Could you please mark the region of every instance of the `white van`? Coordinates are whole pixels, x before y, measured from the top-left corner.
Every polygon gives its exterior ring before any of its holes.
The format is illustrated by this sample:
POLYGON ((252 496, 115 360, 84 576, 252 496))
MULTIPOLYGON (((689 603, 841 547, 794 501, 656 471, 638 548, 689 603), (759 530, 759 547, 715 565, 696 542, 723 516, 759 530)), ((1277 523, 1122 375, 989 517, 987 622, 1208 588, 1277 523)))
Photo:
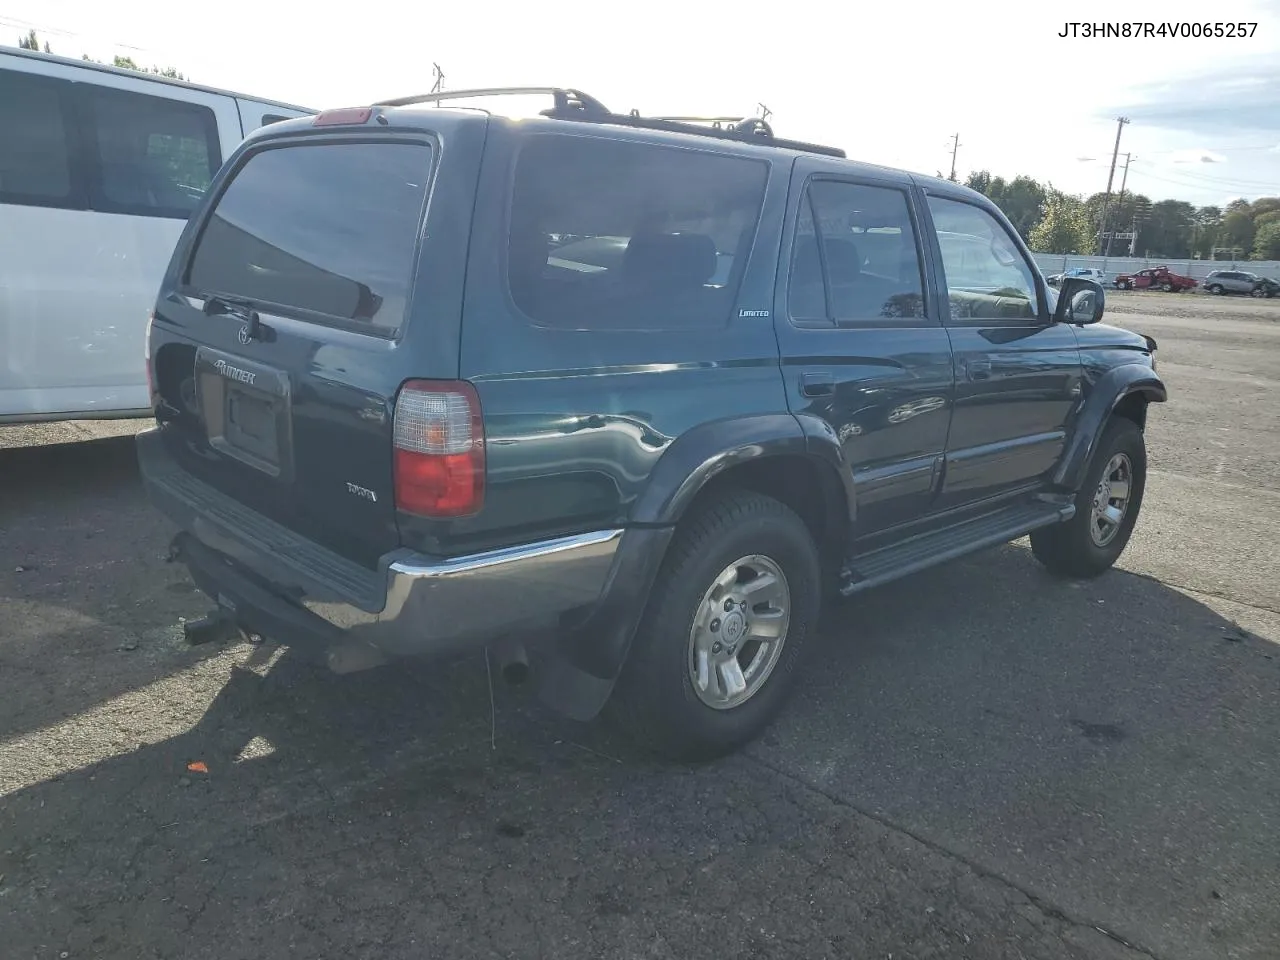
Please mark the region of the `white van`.
POLYGON ((0 49, 0 422, 145 416, 150 413, 144 358, 147 317, 170 256, 188 216, 223 161, 247 134, 263 125, 315 111, 137 72, 27 50, 0 49))

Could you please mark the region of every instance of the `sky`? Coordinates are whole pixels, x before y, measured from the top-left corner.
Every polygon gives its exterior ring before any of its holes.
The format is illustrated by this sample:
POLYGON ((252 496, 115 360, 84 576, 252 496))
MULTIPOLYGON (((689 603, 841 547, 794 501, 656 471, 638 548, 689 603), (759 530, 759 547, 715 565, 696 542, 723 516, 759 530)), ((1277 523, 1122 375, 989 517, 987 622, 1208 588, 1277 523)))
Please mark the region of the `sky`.
POLYGON ((1129 117, 1120 144, 1120 166, 1130 153, 1127 190, 1204 205, 1280 193, 1280 0, 1236 0, 1225 8, 1184 0, 1028 4, 908 0, 871 4, 801 0, 752 8, 723 0, 647 0, 643 3, 540 4, 507 2, 400 4, 386 0, 363 0, 329 16, 260 0, 177 7, 168 0, 0 0, 0 44, 14 45, 30 26, 59 54, 106 59, 121 53, 144 65, 174 66, 194 81, 319 109, 430 91, 433 62, 443 68, 445 88, 561 84, 588 91, 618 113, 635 108, 649 115, 751 115, 765 103, 777 135, 841 146, 854 159, 932 174, 951 170, 951 137, 958 132, 957 175, 984 168, 1007 179, 1022 173, 1082 195, 1105 190, 1119 116, 1129 117), (1252 36, 1241 38, 1060 38, 1065 22, 1197 22, 1225 15, 1258 25, 1252 36), (180 19, 175 11, 194 9, 201 19, 180 19))

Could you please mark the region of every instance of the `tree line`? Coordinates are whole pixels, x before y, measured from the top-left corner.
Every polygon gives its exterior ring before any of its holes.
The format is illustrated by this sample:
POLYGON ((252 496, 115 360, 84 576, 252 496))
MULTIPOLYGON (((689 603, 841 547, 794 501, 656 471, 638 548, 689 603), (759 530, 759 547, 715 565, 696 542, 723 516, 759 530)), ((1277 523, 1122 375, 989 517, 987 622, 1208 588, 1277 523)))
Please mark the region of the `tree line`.
MULTIPOLYGON (((185 76, 172 67, 161 68, 156 66, 144 67, 135 62, 131 57, 115 55, 111 65, 120 68, 129 69, 173 79, 186 80, 185 76)), ((19 48, 47 53, 53 53, 47 41, 41 43, 35 30, 31 28, 25 37, 19 37, 19 48)), ((82 60, 89 62, 102 63, 90 57, 86 54, 82 54, 82 60)))
MULTIPOLYGON (((1112 196, 1108 204, 1102 192, 1086 197, 1068 194, 1023 175, 1007 181, 984 170, 969 174, 965 184, 988 197, 999 206, 1034 252, 1093 255, 1103 252, 1103 209, 1106 205, 1106 232, 1137 232, 1133 244, 1134 255, 1175 259, 1231 259, 1280 260, 1280 197, 1235 200, 1224 207, 1195 205, 1179 200, 1152 201, 1144 195, 1128 192, 1112 196)), ((1131 239, 1112 238, 1110 245, 1111 256, 1128 256, 1131 239)))

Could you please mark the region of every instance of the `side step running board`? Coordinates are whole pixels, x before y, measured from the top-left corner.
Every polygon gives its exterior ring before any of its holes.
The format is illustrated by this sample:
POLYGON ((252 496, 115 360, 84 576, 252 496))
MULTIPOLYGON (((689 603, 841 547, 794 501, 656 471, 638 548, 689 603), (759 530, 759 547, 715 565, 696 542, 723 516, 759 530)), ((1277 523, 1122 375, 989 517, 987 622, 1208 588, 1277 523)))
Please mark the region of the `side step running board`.
POLYGON ((917 536, 897 544, 855 557, 848 561, 842 573, 840 593, 847 596, 984 548, 1015 540, 1036 529, 1071 519, 1075 512, 1074 504, 1031 503, 1019 505, 982 516, 939 530, 917 536))

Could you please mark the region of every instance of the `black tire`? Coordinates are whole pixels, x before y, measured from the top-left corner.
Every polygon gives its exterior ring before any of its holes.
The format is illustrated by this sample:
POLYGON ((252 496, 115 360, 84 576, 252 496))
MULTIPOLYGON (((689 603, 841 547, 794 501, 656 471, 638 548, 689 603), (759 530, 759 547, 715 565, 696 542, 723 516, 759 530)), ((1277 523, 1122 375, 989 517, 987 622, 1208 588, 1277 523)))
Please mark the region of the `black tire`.
POLYGON ((1173 292, 1174 288, 1172 284, 1166 281, 1160 285, 1160 289, 1164 292, 1173 292))
POLYGON ((1126 547, 1138 518, 1145 489, 1147 466, 1144 436, 1140 428, 1131 420, 1115 416, 1105 429, 1075 501, 1076 513, 1070 521, 1034 531, 1030 538, 1034 556, 1051 571, 1067 577, 1088 578, 1097 576, 1111 567, 1126 547), (1101 546, 1095 542, 1091 533, 1093 501, 1108 463, 1118 454, 1126 454, 1132 467, 1129 499, 1117 531, 1110 541, 1101 546))
POLYGON ((729 753, 755 738, 771 722, 786 700, 809 633, 818 620, 821 592, 821 565, 818 550, 804 522, 783 503, 751 491, 731 492, 701 506, 680 525, 655 582, 623 672, 611 701, 611 713, 640 745, 665 758, 678 761, 709 760, 729 753), (776 663, 753 694, 737 706, 719 710, 701 702, 690 674, 690 635, 705 595, 720 573, 740 558, 763 554, 781 569, 790 592, 790 618, 776 663))
POLYGON ((1214 284, 1207 287, 1206 291, 1211 294, 1217 295, 1221 295, 1225 292, 1223 286, 1214 284))

